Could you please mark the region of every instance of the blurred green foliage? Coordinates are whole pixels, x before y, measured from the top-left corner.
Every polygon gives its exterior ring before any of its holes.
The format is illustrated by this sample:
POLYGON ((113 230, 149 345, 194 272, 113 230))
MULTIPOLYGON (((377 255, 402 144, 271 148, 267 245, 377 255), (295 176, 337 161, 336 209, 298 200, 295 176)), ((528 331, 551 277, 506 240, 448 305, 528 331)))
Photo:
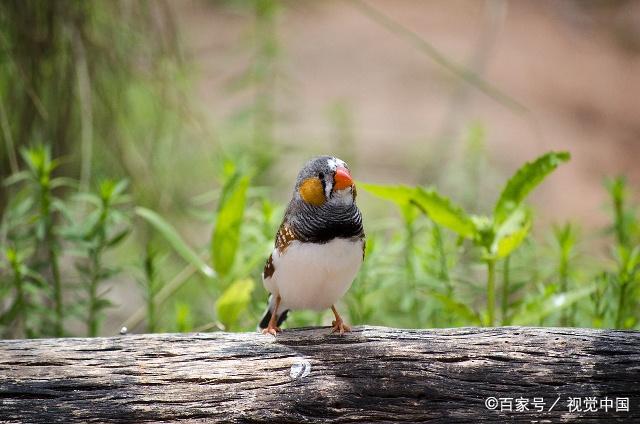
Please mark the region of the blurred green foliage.
MULTIPOLYGON (((131 331, 164 331, 253 330, 266 305, 267 294, 261 285, 261 272, 283 213, 285 199, 278 194, 280 165, 290 159, 282 147, 299 156, 309 156, 312 148, 275 137, 281 120, 275 101, 276 84, 287 85, 280 61, 284 54, 277 32, 283 4, 273 0, 237 0, 218 3, 242 13, 249 21, 244 48, 249 64, 229 81, 229 94, 243 100, 233 115, 210 123, 189 98, 190 75, 169 10, 164 2, 7 1, 0 3, 0 116, 2 189, 0 199, 0 331, 3 337, 29 337, 114 334, 123 324, 131 331), (119 300, 138 307, 124 316, 119 300)), ((499 193, 496 169, 489 166, 485 149, 485 129, 477 121, 468 128, 461 156, 450 162, 437 188, 358 184, 367 234, 366 260, 342 304, 350 323, 410 327, 511 324, 639 328, 640 223, 624 177, 606 182, 611 202, 611 227, 586 233, 571 222, 553 228, 547 241, 532 232, 535 212, 523 202, 532 189, 569 156, 565 153, 549 153, 520 168, 499 193), (595 242, 611 246, 605 257, 593 254, 595 242), (388 211, 379 197, 394 202, 397 211, 388 211), (495 206, 487 201, 497 195, 495 206)), ((339 98, 326 107, 333 130, 332 154, 348 159, 357 175, 355 116, 347 101, 339 98)), ((329 314, 294 310, 285 326, 316 325, 330 322, 329 314)), ((437 163, 415 163, 415 174, 435 181, 437 163)))
MULTIPOLYGON (((507 183, 495 206, 493 217, 469 215, 459 206, 433 189, 425 189, 421 187, 412 188, 403 186, 383 186, 368 184, 360 184, 363 188, 375 195, 394 202, 404 211, 408 208, 415 206, 432 220, 436 226, 436 238, 441 239, 439 226, 449 229, 464 239, 469 239, 476 246, 482 249, 482 259, 487 263, 487 294, 486 321, 489 326, 494 325, 495 309, 495 267, 498 260, 508 258, 527 236, 531 227, 531 212, 521 206, 525 196, 562 162, 567 161, 570 156, 567 152, 557 153, 552 152, 542 156, 535 161, 524 165, 507 183)), ((508 282, 508 271, 505 272, 503 296, 509 297, 508 282)), ((408 251, 405 255, 410 256, 414 252, 408 251)), ((502 308, 508 308, 508 304, 502 308)), ((451 296, 450 292, 446 295, 451 296)))

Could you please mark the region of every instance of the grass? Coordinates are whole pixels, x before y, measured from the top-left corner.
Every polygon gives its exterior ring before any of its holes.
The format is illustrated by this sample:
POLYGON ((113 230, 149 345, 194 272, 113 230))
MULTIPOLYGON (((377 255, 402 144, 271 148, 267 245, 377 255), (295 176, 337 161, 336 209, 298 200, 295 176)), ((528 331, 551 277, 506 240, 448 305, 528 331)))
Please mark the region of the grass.
MULTIPOLYGON (((77 4, 68 14, 57 14, 53 6, 44 7, 41 14, 28 13, 32 3, 2 4, 0 43, 15 45, 16 56, 0 63, 2 154, 3 190, 0 197, 0 333, 4 337, 32 337, 111 334, 103 328, 124 325, 131 331, 253 330, 265 307, 267 295, 261 284, 261 272, 285 206, 279 199, 280 170, 289 158, 280 146, 302 146, 306 140, 275 140, 282 120, 274 92, 289 83, 281 62, 286 52, 277 35, 284 5, 273 0, 239 1, 225 2, 247 18, 247 43, 239 49, 250 57, 247 66, 231 79, 229 94, 241 103, 233 115, 209 124, 187 99, 190 73, 184 69, 177 37, 169 32, 160 37, 151 23, 159 17, 168 25, 168 17, 140 4, 125 12, 116 4, 101 2, 77 4), (37 27, 44 18, 51 20, 49 40, 37 50, 16 24, 37 27), (111 289, 124 290, 138 309, 124 317, 111 289)), ((358 185, 367 235, 366 261, 341 306, 351 323, 407 327, 437 327, 471 325, 546 325, 639 328, 640 266, 640 224, 629 186, 623 177, 606 181, 611 222, 607 228, 580 232, 572 221, 532 234, 536 213, 525 201, 528 194, 569 157, 564 153, 549 153, 520 168, 499 192, 498 170, 490 167, 483 147, 486 134, 480 122, 471 125, 462 161, 452 161, 438 188, 358 185), (609 246, 605 256, 597 253, 601 244, 609 246), (388 211, 387 199, 397 205, 388 211)), ((517 111, 519 105, 386 18, 368 7, 364 14, 410 42, 437 63, 517 111)), ((356 158, 356 115, 344 98, 327 107, 336 156, 356 158)), ((330 313, 292 312, 287 326, 316 325, 329 322, 330 313)), ((415 175, 437 175, 438 161, 417 170, 415 175)), ((313 150, 296 147, 298 157, 313 150)), ((358 161, 349 162, 357 175, 358 161)))
POLYGON ((115 276, 119 272, 118 268, 105 266, 105 257, 108 251, 118 246, 130 233, 130 218, 117 208, 126 204, 129 200, 125 193, 128 183, 124 180, 118 182, 111 180, 105 180, 100 183, 96 194, 90 193, 85 193, 81 196, 76 196, 93 208, 86 216, 84 225, 73 226, 67 238, 74 242, 80 258, 76 261, 75 266, 81 281, 80 285, 86 289, 86 310, 87 336, 94 337, 99 334, 100 317, 101 311, 112 305, 105 297, 105 293, 99 292, 101 286, 106 280, 115 276))
MULTIPOLYGON (((264 307, 267 295, 261 287, 260 273, 283 209, 269 202, 270 191, 252 184, 251 174, 228 163, 219 191, 201 196, 191 210, 214 226, 209 238, 199 247, 186 240, 176 227, 155 211, 135 205, 124 181, 103 180, 93 192, 83 192, 78 181, 57 175, 59 161, 51 157, 45 146, 22 150, 22 170, 7 179, 14 193, 2 221, 1 233, 6 242, 2 272, 3 287, 12 288, 1 292, 3 308, 0 322, 4 336, 56 336, 74 334, 65 323, 79 320, 87 324, 86 335, 97 336, 109 305, 108 288, 122 271, 138 275, 145 302, 141 314, 129 326, 134 330, 145 321, 147 331, 206 329, 251 330, 264 307), (129 267, 116 261, 118 250, 132 250, 125 243, 134 227, 146 228, 134 237, 149 236, 139 262, 129 267), (63 299, 81 298, 73 307, 63 299), (71 262, 76 266, 59 266, 71 262)), ((628 203, 628 187, 622 178, 608 184, 613 220, 606 238, 612 241, 611 258, 587 273, 575 271, 593 258, 575 254, 578 237, 576 226, 570 223, 554 227, 549 248, 529 236, 534 212, 523 203, 527 194, 569 156, 563 153, 550 153, 522 167, 506 184, 490 216, 472 215, 432 188, 358 184, 365 191, 398 204, 398 214, 367 223, 368 243, 365 265, 344 301, 351 322, 414 327, 513 324, 637 328, 640 275, 640 243, 635 208, 628 203), (476 283, 480 265, 485 267, 485 288, 476 283)), ((323 321, 322 314, 294 312, 290 323, 312 326, 323 321)))

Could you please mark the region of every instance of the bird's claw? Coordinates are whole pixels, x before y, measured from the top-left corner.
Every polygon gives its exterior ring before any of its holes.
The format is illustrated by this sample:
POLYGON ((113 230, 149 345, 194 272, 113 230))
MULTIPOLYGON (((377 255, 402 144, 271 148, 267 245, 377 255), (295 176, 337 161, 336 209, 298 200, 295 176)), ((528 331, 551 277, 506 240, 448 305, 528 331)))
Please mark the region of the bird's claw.
POLYGON ((279 327, 275 326, 268 326, 268 327, 263 329, 262 332, 262 334, 270 334, 274 336, 276 336, 277 333, 282 331, 279 327))
POLYGON ((332 321, 332 329, 331 333, 335 333, 337 332, 341 335, 342 335, 346 332, 350 332, 351 330, 352 329, 341 320, 334 320, 336 321, 332 321))

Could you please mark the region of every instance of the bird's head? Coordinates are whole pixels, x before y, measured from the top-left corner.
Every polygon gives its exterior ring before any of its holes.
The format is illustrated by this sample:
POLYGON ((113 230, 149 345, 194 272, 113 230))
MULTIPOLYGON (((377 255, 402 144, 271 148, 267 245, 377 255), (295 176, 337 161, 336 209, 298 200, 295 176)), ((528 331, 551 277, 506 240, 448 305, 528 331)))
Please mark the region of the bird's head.
POLYGON ((294 192, 294 196, 300 199, 307 204, 315 206, 332 205, 348 205, 354 203, 356 195, 355 183, 352 178, 346 163, 338 158, 330 156, 321 156, 313 158, 306 163, 298 175, 294 192))

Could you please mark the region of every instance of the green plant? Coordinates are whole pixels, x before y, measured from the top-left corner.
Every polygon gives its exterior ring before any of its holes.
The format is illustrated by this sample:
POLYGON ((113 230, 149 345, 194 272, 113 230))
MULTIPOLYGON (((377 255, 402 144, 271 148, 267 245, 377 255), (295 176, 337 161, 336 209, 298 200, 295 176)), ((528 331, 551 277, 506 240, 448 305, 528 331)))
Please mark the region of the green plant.
POLYGON ((2 314, 2 324, 14 327, 14 334, 30 336, 65 335, 65 321, 82 315, 90 336, 97 336, 101 310, 108 305, 104 292, 99 291, 101 283, 115 275, 118 268, 108 264, 104 256, 123 241, 129 232, 127 214, 122 209, 128 198, 124 193, 127 183, 106 180, 99 184, 98 193, 74 193, 77 184, 76 180, 53 175, 61 162, 52 158, 48 146, 39 145, 22 151, 25 170, 15 173, 5 181, 14 194, 2 218, 0 237, 7 240, 7 248, 3 249, 9 266, 14 290, 12 306, 2 314), (77 287, 87 292, 81 302, 63 303, 63 299, 72 297, 64 293, 75 293, 77 287), (75 263, 76 275, 72 274, 69 268, 62 265, 72 257, 75 263), (77 279, 79 284, 72 283, 77 279))
POLYGON ((228 121, 224 123, 225 135, 231 141, 223 146, 228 158, 237 162, 240 157, 254 170, 254 181, 273 181, 276 176, 268 174, 281 149, 280 144, 275 142, 278 119, 282 113, 276 108, 276 96, 278 85, 284 83, 283 72, 280 65, 282 54, 282 50, 278 34, 278 21, 283 8, 281 2, 274 0, 254 0, 247 2, 237 2, 243 12, 251 14, 252 22, 246 37, 247 42, 246 49, 251 56, 246 68, 233 78, 229 88, 242 99, 249 96, 250 102, 244 101, 228 121))
MULTIPOLYGON (((38 330, 34 321, 35 315, 39 314, 38 306, 35 299, 45 284, 41 276, 27 266, 26 259, 28 255, 13 248, 8 247, 4 253, 12 275, 11 279, 14 292, 13 302, 6 311, 0 314, 0 325, 5 326, 12 325, 11 333, 15 336, 37 337, 38 330)), ((3 285, 3 289, 9 290, 10 285, 3 285)), ((1 293, 0 299, 2 299, 6 293, 1 293)))
POLYGON ((502 325, 509 325, 510 321, 509 312, 509 303, 511 291, 511 275, 510 260, 510 256, 507 256, 503 262, 503 279, 502 286, 501 305, 501 309, 502 325))
POLYGON ((99 291, 101 283, 117 274, 120 269, 107 266, 104 261, 105 254, 123 241, 130 232, 128 216, 119 209, 130 200, 125 193, 128 183, 124 180, 118 182, 111 180, 104 180, 99 185, 97 193, 79 193, 76 198, 85 203, 92 209, 86 216, 83 223, 73 228, 66 238, 75 242, 79 251, 81 258, 76 261, 75 265, 86 290, 87 314, 86 319, 88 336, 93 337, 98 335, 100 316, 101 311, 112 304, 99 291))
POLYGON ((155 244, 147 242, 145 249, 145 253, 142 266, 143 276, 138 280, 143 289, 144 298, 146 307, 146 318, 147 332, 152 333, 156 331, 158 327, 158 319, 156 311, 156 305, 155 300, 164 283, 159 273, 159 265, 166 257, 161 257, 155 244))
MULTIPOLYGON (((562 226, 553 226, 553 232, 554 238, 556 242, 558 251, 558 259, 557 272, 559 283, 559 289, 561 293, 567 293, 569 290, 569 281, 571 273, 571 261, 575 248, 577 235, 575 227, 569 222, 562 226)), ((575 314, 575 307, 573 307, 569 317, 566 309, 562 310, 560 321, 560 326, 568 326, 573 319, 575 314)))
MULTIPOLYGON (((6 177, 9 169, 15 174, 18 164, 16 150, 44 139, 52 146, 54 155, 73 158, 65 165, 70 174, 79 173, 82 187, 87 188, 92 174, 107 168, 112 175, 115 170, 123 170, 134 179, 144 178, 142 171, 161 155, 147 155, 148 160, 140 164, 136 156, 163 148, 176 125, 182 121, 184 85, 183 64, 170 10, 161 3, 146 4, 140 3, 126 5, 118 2, 73 2, 62 6, 56 2, 12 1, 0 2, 0 48, 4 54, 0 65, 0 126, 7 149, 0 149, 0 177, 6 177)), ((159 172, 155 179, 143 181, 167 189, 167 180, 159 172)), ((0 212, 5 200, 0 192, 0 212)))
POLYGON ((637 318, 635 316, 636 312, 637 294, 637 286, 640 281, 640 245, 630 250, 621 246, 616 255, 617 270, 616 278, 617 284, 617 305, 615 319, 615 324, 616 328, 630 328, 634 326, 637 318))
POLYGON ((240 236, 240 230, 246 205, 246 195, 250 180, 248 176, 243 176, 238 172, 232 172, 222 189, 222 192, 217 212, 216 223, 211 239, 211 257, 214 268, 221 277, 226 277, 233 266, 238 247, 240 236))
POLYGON ((347 306, 349 316, 354 324, 370 322, 375 312, 374 306, 369 299, 370 296, 375 295, 375 288, 369 271, 377 248, 377 241, 376 236, 368 236, 366 241, 365 250, 365 260, 345 299, 347 306))
POLYGON ((485 323, 490 326, 495 323, 495 302, 496 262, 509 256, 523 241, 531 229, 532 216, 530 211, 522 205, 525 198, 539 183, 560 164, 569 160, 570 156, 567 152, 552 152, 544 155, 520 168, 507 183, 495 205, 493 217, 468 215, 463 209, 432 189, 401 187, 378 186, 369 184, 359 184, 366 190, 377 196, 403 204, 411 203, 416 206, 435 223, 453 231, 463 238, 471 240, 476 246, 482 248, 482 259, 487 267, 487 283, 486 287, 487 299, 487 313, 485 323))
POLYGON ((616 271, 612 279, 615 283, 615 289, 617 296, 614 323, 617 328, 632 328, 637 321, 636 310, 637 299, 636 292, 640 283, 640 238, 638 234, 639 223, 635 209, 628 205, 628 189, 626 181, 622 176, 606 182, 612 203, 613 215, 613 232, 615 236, 616 246, 613 254, 616 265, 616 271))
POLYGON ((211 267, 202 259, 200 254, 196 253, 183 239, 174 227, 161 216, 157 213, 149 209, 142 207, 136 207, 135 213, 153 227, 183 259, 203 275, 208 278, 214 277, 215 273, 211 267))
POLYGON ((5 185, 12 186, 20 183, 23 187, 25 199, 23 204, 17 206, 18 216, 12 228, 13 234, 9 236, 17 240, 26 240, 31 243, 35 253, 41 260, 38 271, 42 274, 46 271, 50 277, 51 293, 54 313, 53 326, 53 335, 62 336, 64 329, 65 308, 63 304, 63 287, 60 274, 60 266, 59 262, 61 241, 57 223, 66 210, 61 199, 54 194, 55 190, 73 185, 68 179, 54 176, 54 171, 59 165, 59 161, 51 158, 50 148, 43 145, 38 145, 33 147, 21 150, 21 155, 26 166, 26 170, 15 173, 5 181, 5 185))
POLYGON ((628 194, 627 183, 625 177, 618 177, 604 182, 611 198, 613 214, 613 231, 615 235, 616 243, 620 246, 629 246, 632 241, 631 236, 636 229, 637 225, 635 215, 632 210, 627 210, 627 200, 628 194))
POLYGON ((250 302, 252 293, 255 287, 254 281, 248 277, 244 279, 240 279, 232 283, 222 294, 217 300, 215 305, 218 319, 223 324, 223 328, 227 330, 237 329, 239 318, 242 313, 245 312, 250 302))
MULTIPOLYGON (((186 283, 191 274, 187 272, 189 268, 197 270, 209 283, 211 287, 217 290, 224 289, 218 298, 217 312, 222 315, 217 318, 228 328, 237 325, 236 321, 240 315, 239 311, 245 308, 251 298, 254 286, 252 280, 243 277, 247 275, 246 271, 238 271, 233 269, 237 265, 236 256, 239 249, 241 232, 247 199, 247 191, 249 184, 249 177, 243 174, 229 163, 226 169, 226 180, 220 193, 214 228, 209 245, 212 266, 194 249, 183 239, 175 228, 156 212, 140 207, 136 208, 136 214, 152 226, 187 263, 187 267, 182 269, 174 279, 154 294, 147 293, 147 311, 153 310, 186 283), (232 302, 228 299, 234 295, 242 295, 242 302, 232 302)), ((138 324, 142 315, 137 313, 136 319, 127 320, 127 326, 133 328, 138 324)), ((268 206, 263 213, 270 214, 268 206)))
POLYGON ((602 272, 595 277, 595 287, 593 292, 590 297, 592 302, 593 309, 592 314, 591 325, 597 328, 602 328, 604 325, 607 311, 606 294, 607 289, 611 285, 609 280, 611 276, 606 272, 602 272))
POLYGON ((177 302, 175 306, 175 331, 182 333, 192 331, 193 327, 193 319, 191 311, 191 307, 187 303, 177 302))

